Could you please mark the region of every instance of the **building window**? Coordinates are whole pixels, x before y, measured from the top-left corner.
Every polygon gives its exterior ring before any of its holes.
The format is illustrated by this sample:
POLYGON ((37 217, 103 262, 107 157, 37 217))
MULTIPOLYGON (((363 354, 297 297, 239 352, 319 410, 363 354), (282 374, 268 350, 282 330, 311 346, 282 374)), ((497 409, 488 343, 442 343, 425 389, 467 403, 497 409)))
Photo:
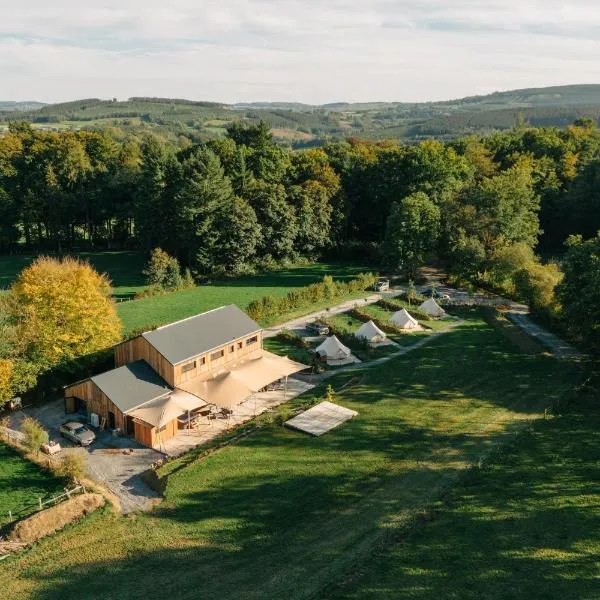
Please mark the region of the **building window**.
POLYGON ((237 344, 237 348, 240 349, 242 349, 243 345, 243 344, 240 340, 237 344))
POLYGON ((252 337, 247 339, 246 341, 246 345, 250 345, 254 344, 258 342, 258 336, 254 336, 252 337))
POLYGON ((181 371, 182 373, 186 373, 195 369, 196 367, 196 361, 193 361, 189 363, 183 365, 181 371))
POLYGON ((231 345, 230 348, 230 352, 233 353, 234 351, 234 345, 231 345))
POLYGON ((212 353, 210 357, 212 362, 213 361, 223 357, 224 355, 224 350, 219 350, 219 351, 212 353))
POLYGON ((202 357, 200 360, 200 365, 205 365, 206 363, 206 357, 202 357))

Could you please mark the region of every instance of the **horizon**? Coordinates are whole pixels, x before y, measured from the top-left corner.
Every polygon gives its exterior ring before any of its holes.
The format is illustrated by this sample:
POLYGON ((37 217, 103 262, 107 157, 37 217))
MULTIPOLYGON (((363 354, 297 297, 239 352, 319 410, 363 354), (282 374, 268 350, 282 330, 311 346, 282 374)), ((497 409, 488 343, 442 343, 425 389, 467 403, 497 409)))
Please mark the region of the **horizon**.
POLYGON ((84 96, 52 102, 40 99, 5 99, 0 96, 0 102, 21 104, 36 103, 51 105, 89 100, 110 101, 116 98, 117 102, 126 102, 133 98, 150 98, 174 100, 181 100, 193 102, 204 102, 231 106, 245 104, 251 105, 264 104, 300 104, 317 107, 339 104, 421 104, 458 101, 468 98, 483 97, 495 94, 501 94, 517 92, 527 90, 540 90, 569 87, 600 86, 600 81, 585 83, 567 83, 559 85, 555 85, 502 89, 498 89, 485 93, 468 93, 460 96, 410 101, 406 100, 381 100, 377 99, 358 101, 336 100, 319 103, 310 103, 297 100, 273 100, 261 99, 238 101, 217 100, 209 98, 175 97, 161 96, 155 94, 151 95, 143 95, 137 94, 124 98, 109 95, 104 97, 84 96))
POLYGON ((178 98, 215 98, 226 104, 257 102, 298 102, 315 105, 343 102, 435 102, 508 90, 568 85, 572 81, 590 85, 598 80, 596 61, 600 51, 600 14, 591 0, 578 0, 567 5, 557 0, 534 0, 525 5, 515 0, 486 0, 485 6, 473 0, 403 0, 399 2, 380 0, 366 5, 355 0, 307 0, 302 3, 282 0, 206 0, 200 8, 189 0, 172 0, 168 8, 156 0, 108 0, 99 8, 82 7, 74 0, 58 0, 50 5, 40 0, 29 1, 26 14, 16 5, 5 8, 0 29, 0 73, 5 101, 29 100, 54 104, 75 98, 152 96, 178 98))

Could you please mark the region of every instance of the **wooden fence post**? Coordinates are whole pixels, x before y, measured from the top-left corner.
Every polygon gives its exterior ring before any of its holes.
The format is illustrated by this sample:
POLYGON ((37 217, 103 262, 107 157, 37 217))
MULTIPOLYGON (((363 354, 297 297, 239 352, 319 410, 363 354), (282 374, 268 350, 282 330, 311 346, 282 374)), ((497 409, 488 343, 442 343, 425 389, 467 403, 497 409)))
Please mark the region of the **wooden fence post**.
POLYGON ((39 502, 39 507, 41 511, 43 507, 42 501, 42 498, 40 497, 38 498, 39 502))

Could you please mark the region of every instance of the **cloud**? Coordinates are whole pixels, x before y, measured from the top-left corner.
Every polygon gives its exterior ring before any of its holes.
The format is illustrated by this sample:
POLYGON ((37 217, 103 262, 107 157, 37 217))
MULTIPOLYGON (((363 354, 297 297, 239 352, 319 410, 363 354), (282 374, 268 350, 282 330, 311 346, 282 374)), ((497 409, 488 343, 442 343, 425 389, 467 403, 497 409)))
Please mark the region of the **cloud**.
POLYGON ((0 99, 33 99, 56 101, 93 96, 122 98, 134 95, 155 95, 226 101, 273 100, 298 100, 307 102, 441 99, 511 88, 598 81, 596 62, 600 49, 600 13, 592 0, 580 0, 566 5, 560 0, 371 0, 169 0, 105 0, 95 8, 81 7, 81 0, 30 0, 22 6, 15 2, 4 9, 0 26, 0 99))

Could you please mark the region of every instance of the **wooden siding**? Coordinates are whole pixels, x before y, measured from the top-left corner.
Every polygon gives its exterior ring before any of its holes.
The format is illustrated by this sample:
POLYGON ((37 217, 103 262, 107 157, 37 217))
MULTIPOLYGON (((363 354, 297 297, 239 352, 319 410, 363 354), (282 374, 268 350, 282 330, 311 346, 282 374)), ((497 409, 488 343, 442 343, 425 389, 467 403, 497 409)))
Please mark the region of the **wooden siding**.
POLYGON ((115 347, 115 366, 119 367, 141 359, 145 360, 169 385, 175 386, 174 366, 163 356, 141 335, 115 347))
POLYGON ((229 365, 243 359, 258 358, 262 355, 263 351, 262 344, 262 331, 260 332, 228 343, 218 347, 205 354, 202 354, 174 366, 174 386, 196 378, 205 379, 209 378, 214 372, 224 369, 229 365), (211 355, 221 350, 224 349, 224 356, 214 360, 211 359, 211 355), (189 371, 183 372, 183 367, 188 364, 195 361, 197 365, 189 371), (259 339, 253 344, 247 345, 246 341, 255 336, 259 339), (205 364, 201 364, 203 357, 205 360, 205 364), (238 343, 241 343, 242 347, 238 348, 238 343))
MULTIPOLYGON (((88 414, 95 413, 99 415, 101 419, 106 417, 107 427, 109 422, 109 413, 112 412, 115 418, 115 427, 125 431, 125 416, 111 400, 93 383, 91 379, 74 384, 65 388, 65 398, 78 398, 85 401, 88 414)), ((74 404, 71 409, 74 410, 74 404)))
POLYGON ((165 425, 162 431, 159 433, 156 427, 154 427, 140 420, 136 419, 134 422, 134 436, 137 441, 149 447, 159 448, 162 441, 165 442, 179 433, 178 424, 177 419, 174 419, 165 425))

